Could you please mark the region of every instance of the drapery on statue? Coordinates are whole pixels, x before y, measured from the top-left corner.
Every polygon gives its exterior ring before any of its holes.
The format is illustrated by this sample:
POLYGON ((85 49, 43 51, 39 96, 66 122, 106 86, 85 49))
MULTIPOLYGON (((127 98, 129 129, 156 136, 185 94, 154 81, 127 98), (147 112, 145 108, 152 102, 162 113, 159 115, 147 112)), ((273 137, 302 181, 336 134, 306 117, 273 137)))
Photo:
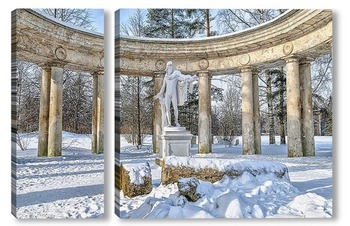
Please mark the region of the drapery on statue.
POLYGON ((174 70, 173 66, 172 61, 169 61, 166 66, 166 72, 160 92, 154 96, 154 99, 159 99, 161 105, 162 119, 162 128, 171 126, 171 121, 170 104, 171 102, 174 110, 175 124, 176 127, 180 127, 178 120, 178 107, 183 105, 187 98, 187 88, 189 83, 189 92, 192 93, 193 89, 193 82, 199 79, 198 78, 197 75, 183 75, 179 70, 174 70))

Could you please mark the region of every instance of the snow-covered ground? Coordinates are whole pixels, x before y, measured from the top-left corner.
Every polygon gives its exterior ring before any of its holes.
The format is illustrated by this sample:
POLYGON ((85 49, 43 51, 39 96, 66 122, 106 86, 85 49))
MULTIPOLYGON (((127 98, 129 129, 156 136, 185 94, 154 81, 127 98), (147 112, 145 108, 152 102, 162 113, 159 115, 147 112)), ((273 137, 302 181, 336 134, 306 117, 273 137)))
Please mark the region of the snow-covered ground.
POLYGON ((17 217, 21 219, 46 218, 99 218, 103 217, 104 209, 104 154, 97 155, 91 154, 91 140, 89 135, 63 132, 63 147, 62 156, 50 158, 37 158, 37 134, 23 134, 25 139, 31 139, 27 150, 23 151, 17 147, 16 156, 12 156, 16 161, 16 205, 17 217))
POLYGON ((120 157, 122 163, 135 163, 148 162, 151 167, 153 183, 153 189, 150 194, 131 198, 121 195, 121 218, 250 218, 327 218, 332 217, 332 137, 315 137, 316 147, 316 157, 287 158, 287 145, 279 145, 279 137, 276 137, 276 144, 268 146, 268 136, 262 136, 262 155, 242 155, 241 137, 238 146, 229 147, 219 144, 213 145, 213 153, 204 155, 197 153, 197 145, 191 149, 192 157, 201 158, 232 159, 257 161, 258 165, 260 160, 282 163, 288 167, 290 180, 283 178, 276 178, 273 174, 259 175, 255 177, 248 173, 244 173, 241 177, 234 179, 226 177, 219 181, 212 184, 201 180, 197 190, 203 196, 195 202, 190 202, 180 195, 176 183, 165 186, 160 183, 161 169, 155 162, 156 155, 152 153, 150 136, 145 140, 145 145, 139 150, 130 144, 129 145, 121 135, 121 153, 120 157))

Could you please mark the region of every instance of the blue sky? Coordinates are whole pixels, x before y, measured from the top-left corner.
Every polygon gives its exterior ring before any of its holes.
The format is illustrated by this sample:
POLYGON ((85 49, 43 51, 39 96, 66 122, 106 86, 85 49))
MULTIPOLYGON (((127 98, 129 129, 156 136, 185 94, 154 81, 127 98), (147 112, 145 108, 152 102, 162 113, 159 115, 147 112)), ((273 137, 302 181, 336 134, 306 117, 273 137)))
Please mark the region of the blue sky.
MULTIPOLYGON (((134 9, 121 9, 117 11, 120 11, 120 24, 124 23, 128 23, 127 22, 130 16, 134 14, 136 12, 137 8, 132 8, 134 9)), ((116 27, 119 23, 118 19, 115 15, 115 25, 116 27)), ((141 9, 144 14, 146 15, 147 11, 147 9, 141 9)))
MULTIPOLYGON (((130 16, 134 14, 137 9, 121 9, 120 12, 121 14, 120 19, 121 17, 121 22, 124 23, 127 21, 130 16)), ((146 15, 147 10, 145 9, 141 9, 146 15)))
MULTIPOLYGON (((93 25, 96 29, 96 32, 104 34, 104 10, 102 9, 90 9, 91 11, 92 20, 94 21, 93 25)), ((42 8, 34 8, 34 9, 42 11, 42 8)))
POLYGON ((100 33, 104 33, 104 10, 102 9, 91 9, 94 22, 94 28, 95 26, 97 30, 96 31, 100 33))

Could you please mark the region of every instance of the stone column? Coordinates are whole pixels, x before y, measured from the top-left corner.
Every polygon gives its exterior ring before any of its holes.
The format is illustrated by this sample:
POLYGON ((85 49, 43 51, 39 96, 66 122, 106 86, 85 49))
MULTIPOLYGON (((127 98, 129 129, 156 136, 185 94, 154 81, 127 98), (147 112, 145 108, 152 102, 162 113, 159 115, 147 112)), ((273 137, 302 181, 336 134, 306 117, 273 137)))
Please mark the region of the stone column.
POLYGON ((49 116, 50 96, 51 74, 51 68, 48 66, 44 66, 46 67, 42 67, 42 71, 40 100, 39 121, 39 128, 38 149, 38 157, 47 156, 48 156, 48 138, 49 120, 49 116))
POLYGON ((92 134, 91 138, 92 146, 92 153, 97 153, 97 102, 98 84, 98 75, 97 73, 93 73, 92 75, 93 79, 93 85, 92 83, 93 88, 92 105, 92 134))
POLYGON ((211 127, 211 79, 209 73, 206 69, 202 71, 198 71, 199 81, 199 105, 198 128, 198 152, 202 154, 208 153, 212 153, 212 145, 211 138, 212 140, 211 127))
POLYGON ((55 65, 51 67, 51 76, 50 95, 50 99, 49 122, 48 145, 48 156, 50 157, 57 156, 61 156, 62 152, 62 100, 63 78, 63 68, 59 67, 55 65))
POLYGON ((300 91, 299 68, 299 59, 294 57, 290 57, 285 59, 286 63, 286 77, 287 99, 287 126, 288 148, 288 157, 299 157, 303 156, 302 146, 301 139, 301 114, 300 91))
POLYGON ((301 99, 301 115, 302 123, 301 136, 303 152, 303 156, 315 156, 314 132, 313 109, 312 98, 311 75, 311 66, 310 68, 311 59, 304 59, 300 61, 299 69, 300 73, 301 99))
POLYGON ((261 137, 260 124, 259 105, 259 95, 258 76, 258 71, 254 70, 253 71, 252 77, 253 95, 253 112, 254 132, 254 144, 255 154, 261 154, 261 137))
MULTIPOLYGON (((154 111, 153 120, 153 135, 152 139, 153 145, 153 152, 155 153, 159 153, 161 148, 160 147, 160 141, 159 137, 162 131, 162 121, 161 106, 159 100, 159 99, 155 100, 154 99, 153 106, 154 111)), ((162 86, 165 73, 165 71, 156 71, 154 77, 154 95, 158 94, 162 86)))
POLYGON ((241 69, 242 89, 242 130, 243 150, 243 154, 247 155, 248 154, 255 154, 254 135, 254 131, 253 108, 253 90, 252 73, 252 69, 248 67, 241 69))
POLYGON ((97 139, 96 137, 97 142, 97 146, 96 153, 99 154, 104 153, 104 73, 103 71, 98 73, 98 82, 97 101, 97 129, 96 134, 97 132, 97 139))

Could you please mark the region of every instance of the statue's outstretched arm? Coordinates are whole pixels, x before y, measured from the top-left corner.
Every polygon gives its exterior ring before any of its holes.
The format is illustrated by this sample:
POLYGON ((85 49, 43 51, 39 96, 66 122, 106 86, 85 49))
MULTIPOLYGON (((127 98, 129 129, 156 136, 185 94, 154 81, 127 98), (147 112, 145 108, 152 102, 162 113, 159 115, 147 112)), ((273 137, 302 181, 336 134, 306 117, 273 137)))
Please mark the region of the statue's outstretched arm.
POLYGON ((189 82, 198 81, 199 79, 197 75, 193 75, 193 77, 192 75, 190 79, 189 82))
POLYGON ((180 75, 178 78, 178 80, 183 81, 191 82, 196 81, 198 80, 198 76, 196 75, 191 76, 193 75, 187 75, 183 74, 180 72, 179 71, 180 75))

